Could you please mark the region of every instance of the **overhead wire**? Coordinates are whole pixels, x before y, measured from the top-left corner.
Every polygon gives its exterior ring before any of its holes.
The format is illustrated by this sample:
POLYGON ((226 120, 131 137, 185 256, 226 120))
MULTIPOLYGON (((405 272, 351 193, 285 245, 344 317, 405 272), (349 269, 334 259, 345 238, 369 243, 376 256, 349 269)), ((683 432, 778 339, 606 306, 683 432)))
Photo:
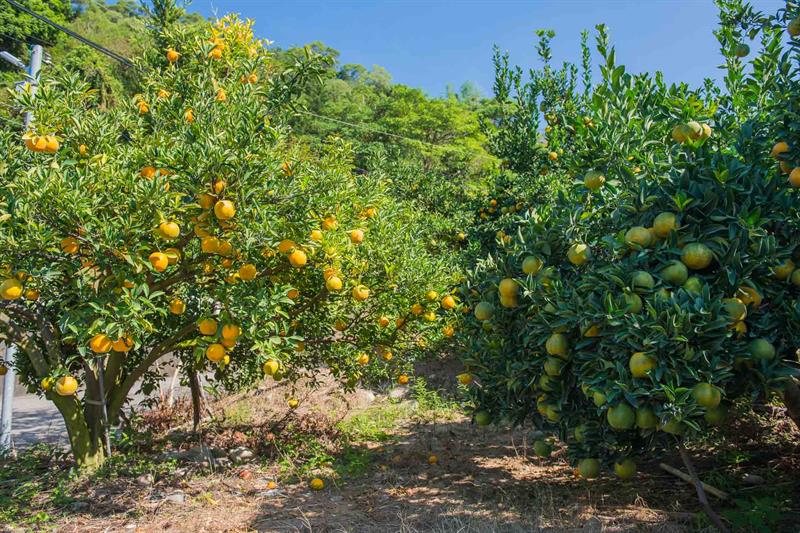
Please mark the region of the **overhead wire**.
POLYGON ((64 33, 110 57, 129 67, 135 67, 134 63, 128 59, 95 42, 88 39, 62 26, 46 17, 31 10, 25 6, 14 0, 4 0, 11 6, 64 33))
MULTIPOLYGON (((70 36, 129 67, 137 67, 132 61, 80 35, 33 11, 13 0, 4 0, 11 6, 61 31, 70 36)), ((393 138, 434 148, 439 148, 442 146, 417 139, 389 132, 363 124, 354 123, 339 119, 303 110, 297 112, 332 122, 333 122, 393 138)))

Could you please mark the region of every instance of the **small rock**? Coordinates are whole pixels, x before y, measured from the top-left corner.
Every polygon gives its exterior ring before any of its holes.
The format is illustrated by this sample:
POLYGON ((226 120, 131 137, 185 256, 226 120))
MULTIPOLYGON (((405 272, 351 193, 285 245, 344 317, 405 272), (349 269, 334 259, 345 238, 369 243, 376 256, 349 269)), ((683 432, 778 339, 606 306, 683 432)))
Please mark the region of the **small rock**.
POLYGON ((229 459, 225 457, 221 457, 223 458, 216 459, 215 462, 215 467, 220 468, 226 469, 231 467, 232 464, 230 459, 229 459))
POLYGON ((248 448, 244 446, 240 446, 231 450, 228 455, 231 461, 240 463, 252 459, 254 455, 253 451, 248 448))
POLYGON ((742 479, 742 483, 753 486, 762 485, 765 483, 765 479, 759 475, 753 474, 746 474, 742 479))
POLYGON ((165 496, 163 500, 178 504, 183 504, 186 500, 186 494, 180 491, 176 491, 165 496))
POLYGON ((88 502, 80 501, 75 501, 70 504, 70 507, 73 512, 81 512, 86 510, 90 507, 88 502))
POLYGON ((137 524, 135 523, 129 523, 125 525, 124 524, 124 529, 129 530, 134 530, 137 528, 137 524))
POLYGON ((395 387, 390 390, 388 394, 389 398, 394 399, 401 399, 405 397, 408 393, 408 388, 400 387, 395 387))
POLYGON ((136 483, 141 486, 149 486, 153 484, 154 478, 152 474, 149 473, 138 476, 136 479, 136 483))

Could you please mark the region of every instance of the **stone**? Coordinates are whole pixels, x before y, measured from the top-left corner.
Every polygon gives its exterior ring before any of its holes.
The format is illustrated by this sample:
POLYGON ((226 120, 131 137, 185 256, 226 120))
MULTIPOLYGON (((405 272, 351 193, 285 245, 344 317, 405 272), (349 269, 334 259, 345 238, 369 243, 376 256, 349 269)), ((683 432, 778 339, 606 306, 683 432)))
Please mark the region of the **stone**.
POLYGON ((228 456, 231 461, 239 463, 247 461, 252 459, 255 455, 253 451, 248 448, 244 446, 240 446, 229 451, 228 456))
POLYGON ((70 509, 74 512, 80 512, 88 510, 89 506, 89 503, 84 501, 75 501, 70 504, 70 509))
POLYGON ((762 485, 765 483, 765 479, 759 475, 753 474, 745 474, 741 481, 745 484, 753 486, 762 485))
POLYGON ((397 399, 401 399, 408 395, 408 388, 404 387, 395 387, 390 390, 388 394, 389 398, 397 400, 397 399))
POLYGON ((136 483, 141 486, 151 486, 154 482, 154 478, 152 474, 149 473, 138 476, 136 479, 136 483))
POLYGON ((186 494, 180 491, 176 491, 165 496, 164 499, 166 501, 177 504, 181 504, 185 503, 186 499, 186 494))

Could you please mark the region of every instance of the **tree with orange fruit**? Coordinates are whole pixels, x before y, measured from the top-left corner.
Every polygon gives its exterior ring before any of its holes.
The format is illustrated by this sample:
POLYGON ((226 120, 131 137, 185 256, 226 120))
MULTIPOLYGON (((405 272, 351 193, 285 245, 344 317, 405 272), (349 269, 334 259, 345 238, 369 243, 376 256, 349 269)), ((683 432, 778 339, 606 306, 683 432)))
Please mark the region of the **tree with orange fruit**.
POLYGON ((589 50, 585 47, 586 92, 575 91, 572 67, 555 70, 548 64, 514 95, 515 71, 499 61, 497 82, 499 103, 521 100, 498 133, 499 140, 530 142, 531 156, 514 145, 497 144, 519 174, 517 183, 529 187, 531 210, 483 218, 496 238, 471 274, 464 294, 475 318, 466 327, 471 346, 463 359, 468 371, 457 378, 473 392, 477 425, 498 421, 529 422, 552 435, 534 445, 547 457, 553 439, 564 443, 582 478, 596 478, 605 464, 623 481, 635 475, 637 459, 677 447, 689 470, 691 465, 683 442, 699 441, 735 416, 746 416, 748 407, 783 397, 791 416, 800 421, 800 395, 797 390, 800 250, 796 243, 800 152, 796 114, 784 108, 798 93, 796 39, 784 50, 785 31, 799 20, 796 8, 769 17, 736 0, 720 3, 722 27, 717 32, 727 66, 724 89, 691 90, 684 84, 666 86, 657 75, 628 73, 617 61, 604 26, 598 26, 597 47, 602 59, 600 80, 594 85, 588 67, 589 50), (764 46, 746 68, 742 40, 757 38, 764 46), (548 124, 543 140, 527 136, 530 117, 536 132, 540 110, 548 124))
POLYGON ((335 140, 316 153, 294 140, 284 124, 289 103, 323 60, 311 54, 285 70, 278 69, 264 43, 253 37, 251 23, 228 16, 204 27, 181 27, 174 3, 160 1, 154 10, 152 48, 137 60, 142 90, 127 106, 102 110, 83 81, 69 74, 42 82, 36 101, 22 100, 37 117, 30 132, 0 131, 0 142, 10 156, 0 171, 0 338, 19 347, 18 372, 27 386, 51 399, 64 417, 75 459, 84 468, 103 462, 103 406, 113 426, 136 387, 148 394, 159 380, 158 365, 171 353, 188 373, 210 372, 227 387, 243 387, 265 377, 294 379, 326 367, 350 386, 371 375, 394 379, 410 370, 410 359, 453 318, 455 305, 442 309, 437 301, 424 303, 433 320, 418 319, 409 310, 431 290, 442 292, 452 280, 452 264, 427 252, 424 222, 411 208, 387 195, 385 175, 353 175, 351 149, 335 140), (403 356, 395 359, 363 356, 391 351, 403 356))

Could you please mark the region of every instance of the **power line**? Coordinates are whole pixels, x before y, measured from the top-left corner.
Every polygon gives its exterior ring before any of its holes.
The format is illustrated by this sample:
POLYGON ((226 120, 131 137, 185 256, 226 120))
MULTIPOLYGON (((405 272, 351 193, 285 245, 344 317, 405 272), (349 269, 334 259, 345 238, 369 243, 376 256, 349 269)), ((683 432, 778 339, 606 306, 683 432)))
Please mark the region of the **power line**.
POLYGON ((349 122, 335 118, 317 114, 309 111, 301 110, 297 110, 297 112, 318 118, 364 130, 379 134, 429 146, 433 148, 439 148, 439 145, 434 144, 417 139, 396 134, 368 126, 368 125, 349 122))
POLYGON ((25 13, 48 25, 70 36, 127 66, 132 67, 136 66, 131 61, 124 57, 60 25, 46 17, 35 12, 20 4, 14 0, 4 0, 10 5, 16 9, 25 13))
MULTIPOLYGON (((4 0, 13 7, 61 31, 85 44, 118 61, 129 67, 136 67, 132 61, 58 24, 44 16, 34 12, 14 0, 4 0)), ((414 143, 425 145, 435 149, 441 146, 413 138, 400 135, 375 128, 362 124, 358 124, 349 122, 335 118, 317 114, 309 111, 298 110, 298 112, 318 118, 378 134, 414 143)))
POLYGON ((26 41, 6 33, 0 32, 0 37, 15 41, 21 44, 27 45, 33 42, 33 44, 39 44, 45 46, 52 47, 53 44, 31 35, 25 37, 30 41, 26 41))

